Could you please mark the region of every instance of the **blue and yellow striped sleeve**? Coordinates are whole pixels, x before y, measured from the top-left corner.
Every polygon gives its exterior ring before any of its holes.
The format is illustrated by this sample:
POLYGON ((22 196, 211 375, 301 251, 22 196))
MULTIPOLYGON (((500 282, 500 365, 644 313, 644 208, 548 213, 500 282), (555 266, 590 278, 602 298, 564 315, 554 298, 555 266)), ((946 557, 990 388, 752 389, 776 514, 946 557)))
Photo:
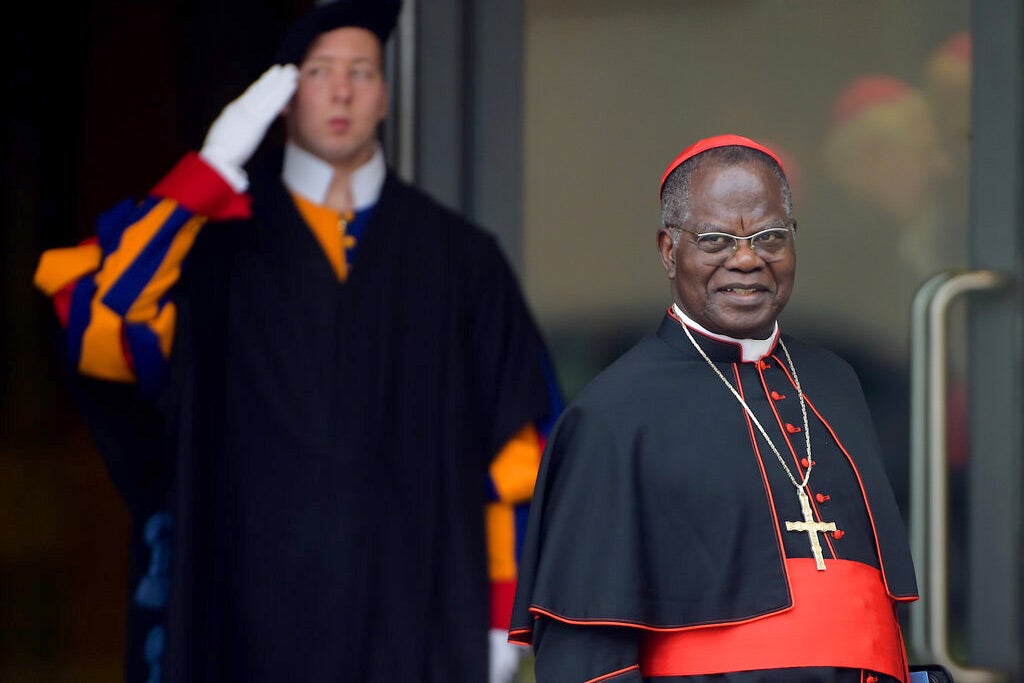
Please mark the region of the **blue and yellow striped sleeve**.
POLYGON ((486 515, 489 574, 491 585, 491 627, 508 630, 510 620, 522 540, 524 536, 529 503, 532 496, 543 448, 543 439, 534 424, 528 424, 521 429, 503 448, 491 464, 489 481, 491 502, 487 504, 486 515))
POLYGON ((491 586, 491 627, 508 631, 514 601, 519 562, 528 519, 529 508, 547 438, 563 408, 562 398, 553 364, 545 351, 542 362, 548 393, 548 409, 545 418, 527 424, 508 441, 491 463, 488 481, 489 501, 485 512, 489 571, 491 586))
POLYGON ((144 392, 156 390, 163 382, 174 333, 176 310, 169 294, 180 276, 181 266, 207 218, 230 218, 248 215, 248 199, 236 193, 194 153, 184 159, 154 189, 150 196, 139 204, 128 199, 99 217, 96 236, 76 247, 49 250, 42 255, 34 277, 35 286, 52 299, 65 330, 66 355, 82 375, 112 381, 137 383, 144 392))

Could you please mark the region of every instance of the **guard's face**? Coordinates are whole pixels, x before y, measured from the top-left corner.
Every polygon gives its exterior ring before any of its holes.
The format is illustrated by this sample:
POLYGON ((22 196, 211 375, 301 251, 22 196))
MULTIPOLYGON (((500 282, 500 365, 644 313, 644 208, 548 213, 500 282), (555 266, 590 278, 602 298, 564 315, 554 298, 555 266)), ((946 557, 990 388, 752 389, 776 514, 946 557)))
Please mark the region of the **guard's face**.
POLYGON ((334 165, 353 169, 369 160, 374 151, 377 126, 387 115, 388 93, 382 70, 381 44, 374 34, 362 28, 344 27, 323 34, 313 43, 300 67, 297 90, 287 110, 287 129, 290 141, 334 165))
MULTIPOLYGON (((791 295, 795 271, 795 250, 791 239, 785 249, 766 260, 751 247, 749 239, 738 241, 736 250, 721 254, 708 254, 699 248, 692 233, 683 232, 674 247, 671 236, 664 227, 658 234, 659 250, 669 278, 675 303, 693 319, 711 332, 738 338, 765 338, 771 334, 776 319, 791 295)), ((695 233, 720 232, 738 236, 747 236, 772 227, 786 226, 789 222, 783 205, 780 182, 764 165, 755 162, 726 166, 710 163, 699 166, 691 178, 690 213, 683 227, 695 233)))

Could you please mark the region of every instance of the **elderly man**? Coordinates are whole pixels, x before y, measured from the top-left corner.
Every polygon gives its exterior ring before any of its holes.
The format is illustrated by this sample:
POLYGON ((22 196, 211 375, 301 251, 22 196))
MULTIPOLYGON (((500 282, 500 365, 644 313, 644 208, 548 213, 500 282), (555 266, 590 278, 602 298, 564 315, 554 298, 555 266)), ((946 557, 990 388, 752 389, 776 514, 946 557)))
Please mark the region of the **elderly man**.
POLYGON ((794 287, 796 229, 787 180, 775 153, 745 137, 725 135, 699 141, 673 160, 661 180, 662 226, 656 240, 674 299, 655 334, 639 342, 584 389, 562 415, 549 440, 534 497, 512 623, 512 640, 534 644, 537 682, 630 681, 857 683, 909 680, 908 663, 894 606, 916 598, 915 578, 903 525, 879 457, 870 417, 856 376, 840 358, 781 334, 778 319, 794 287))
MULTIPOLYGON (((367 0, 324 3, 300 19, 285 36, 275 65, 215 120, 199 153, 187 156, 141 203, 127 202, 100 219, 97 241, 44 254, 35 281, 54 301, 66 327, 65 346, 77 374, 82 404, 113 478, 138 521, 128 680, 155 681, 482 683, 488 679, 488 626, 495 655, 507 654, 506 634, 515 572, 515 505, 529 500, 540 454, 538 427, 552 409, 544 346, 516 282, 494 238, 400 180, 387 167, 375 134, 389 107, 381 50, 396 22, 399 3, 367 0), (243 169, 273 122, 283 113, 286 148, 250 175, 243 169)), ((518 659, 492 656, 490 681, 508 681, 518 659)))

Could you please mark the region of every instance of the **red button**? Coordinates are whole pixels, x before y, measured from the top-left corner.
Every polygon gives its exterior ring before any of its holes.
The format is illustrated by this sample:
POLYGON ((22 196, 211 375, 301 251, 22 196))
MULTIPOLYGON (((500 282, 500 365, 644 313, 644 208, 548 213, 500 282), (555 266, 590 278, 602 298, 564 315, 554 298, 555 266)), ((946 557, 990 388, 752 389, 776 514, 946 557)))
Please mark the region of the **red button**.
POLYGON ((758 363, 758 368, 761 370, 766 370, 771 368, 771 364, 763 360, 759 360, 758 363))
POLYGON ((790 423, 786 423, 785 428, 788 433, 793 434, 801 432, 802 428, 799 427, 790 423))
POLYGON ((806 469, 815 464, 814 461, 810 461, 806 458, 802 458, 800 462, 802 466, 806 469))
POLYGON ((832 532, 831 532, 833 537, 837 540, 841 539, 845 534, 844 530, 838 529, 832 532))
POLYGON ((865 678, 866 683, 877 683, 879 679, 878 678, 878 677, 873 675, 869 675, 865 678))
POLYGON ((780 401, 785 399, 786 397, 785 395, 773 390, 770 393, 771 398, 776 401, 780 401))
POLYGON ((815 494, 815 500, 819 503, 823 503, 830 500, 830 496, 822 493, 815 494))

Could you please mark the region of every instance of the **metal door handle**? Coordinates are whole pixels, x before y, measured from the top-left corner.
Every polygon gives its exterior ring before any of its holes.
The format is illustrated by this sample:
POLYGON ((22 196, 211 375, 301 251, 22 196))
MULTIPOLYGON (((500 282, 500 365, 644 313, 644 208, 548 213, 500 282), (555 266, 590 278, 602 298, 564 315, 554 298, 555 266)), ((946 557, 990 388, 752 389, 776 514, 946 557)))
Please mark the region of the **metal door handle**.
POLYGON ((910 537, 922 600, 911 607, 911 644, 916 653, 932 662, 946 667, 958 683, 994 683, 1006 680, 1006 675, 1000 672, 964 666, 954 661, 948 646, 948 577, 947 414, 947 321, 950 304, 960 295, 968 292, 998 290, 1012 281, 1006 273, 990 270, 950 270, 935 275, 922 286, 915 296, 912 309, 912 363, 910 495, 910 537))

